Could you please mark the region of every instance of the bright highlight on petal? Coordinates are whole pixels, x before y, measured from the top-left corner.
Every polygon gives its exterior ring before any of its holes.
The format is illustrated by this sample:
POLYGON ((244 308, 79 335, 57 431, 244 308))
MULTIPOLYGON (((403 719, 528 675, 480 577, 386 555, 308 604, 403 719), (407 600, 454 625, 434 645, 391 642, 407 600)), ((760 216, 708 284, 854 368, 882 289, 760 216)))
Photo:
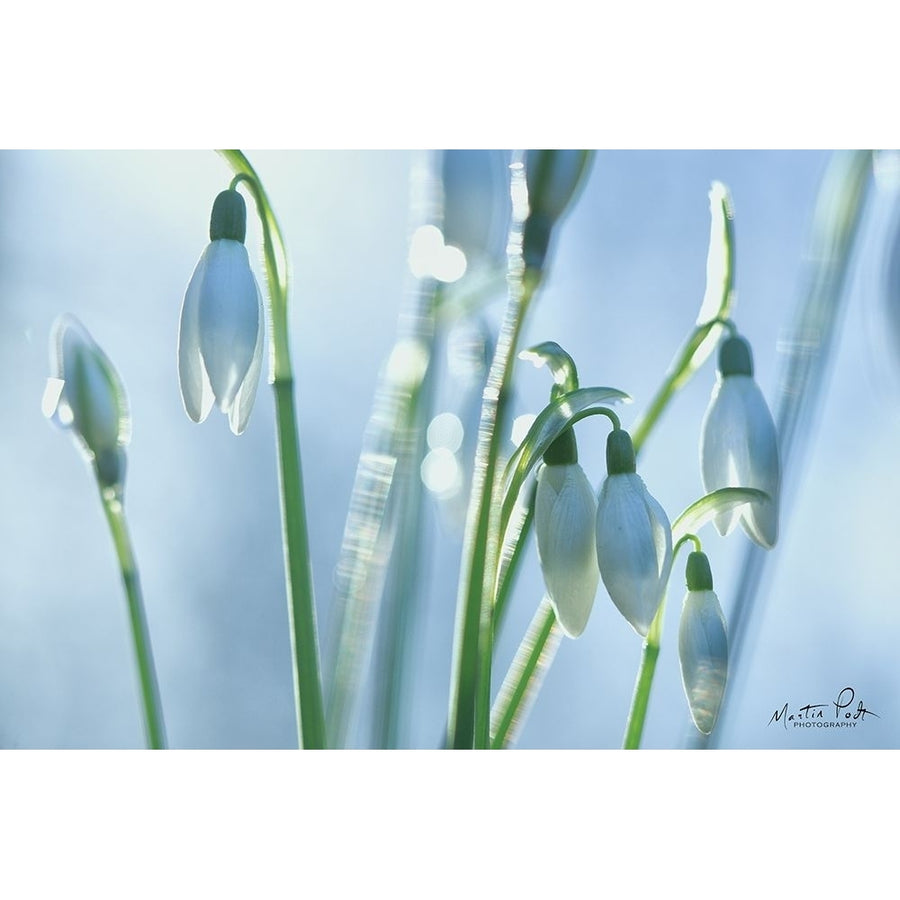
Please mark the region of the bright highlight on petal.
POLYGON ((569 637, 576 638, 584 631, 593 605, 600 576, 597 561, 594 527, 596 514, 596 504, 592 487, 580 465, 573 463, 561 465, 543 465, 538 474, 535 501, 535 532, 539 559, 548 595, 562 629, 569 637))

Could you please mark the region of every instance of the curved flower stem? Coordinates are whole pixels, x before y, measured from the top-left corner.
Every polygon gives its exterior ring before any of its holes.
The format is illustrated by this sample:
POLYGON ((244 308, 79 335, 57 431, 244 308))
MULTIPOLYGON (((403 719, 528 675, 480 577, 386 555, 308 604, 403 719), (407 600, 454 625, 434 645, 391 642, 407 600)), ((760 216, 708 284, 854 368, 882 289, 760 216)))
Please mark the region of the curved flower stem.
POLYGON ((145 735, 149 749, 166 749, 166 735, 149 634, 138 575, 123 505, 115 490, 101 488, 100 495, 115 547, 124 586, 135 651, 141 692, 145 735))
POLYGON ((260 180, 244 154, 236 150, 222 150, 221 154, 236 173, 232 187, 244 182, 252 194, 262 226, 265 271, 267 278, 272 346, 271 375, 275 396, 283 538, 295 701, 299 745, 306 749, 324 748, 326 740, 316 620, 297 421, 293 393, 294 384, 288 337, 287 299, 288 295, 288 272, 286 251, 278 224, 260 180))
POLYGON ((633 425, 631 433, 636 457, 650 433, 680 388, 686 384, 693 371, 695 356, 714 328, 724 327, 722 321, 717 319, 696 327, 690 334, 672 363, 662 383, 644 413, 633 425))

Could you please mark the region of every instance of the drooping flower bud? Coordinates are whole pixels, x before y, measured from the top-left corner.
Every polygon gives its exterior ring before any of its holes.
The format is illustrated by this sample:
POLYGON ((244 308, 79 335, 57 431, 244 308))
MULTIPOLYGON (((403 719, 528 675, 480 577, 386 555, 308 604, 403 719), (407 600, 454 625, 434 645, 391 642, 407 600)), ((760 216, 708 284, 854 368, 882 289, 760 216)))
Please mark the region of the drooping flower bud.
POLYGON ((70 429, 83 453, 92 464, 102 487, 122 490, 126 464, 125 449, 130 439, 131 428, 127 399, 121 379, 109 359, 74 315, 63 315, 56 320, 51 331, 50 352, 52 376, 48 380, 42 403, 43 413, 58 425, 70 429))
POLYGON ((649 493, 642 479, 636 474, 633 445, 627 432, 618 428, 609 434, 607 445, 608 476, 601 487, 597 511, 597 556, 601 577, 614 604, 639 635, 646 636, 663 598, 672 558, 672 540, 670 523, 663 508, 649 493))
POLYGON ((179 375, 182 399, 188 416, 195 422, 203 422, 215 402, 228 417, 232 433, 239 434, 245 429, 254 401, 260 375, 265 328, 262 300, 244 243, 246 228, 246 207, 242 196, 235 189, 220 192, 214 203, 210 223, 210 243, 203 252, 188 285, 182 306, 178 345, 179 375))
POLYGON ((679 628, 679 656, 684 690, 695 726, 704 734, 710 734, 715 726, 726 686, 728 662, 728 648, 724 616, 713 586, 708 559, 702 552, 692 552, 689 557, 686 570, 687 592, 684 598, 679 628))
POLYGON ((596 511, 596 503, 591 485, 577 460, 577 449, 574 434, 569 427, 548 449, 544 456, 544 464, 538 473, 535 500, 535 532, 539 558, 548 595, 562 629, 569 637, 576 638, 584 631, 592 608, 599 580, 594 530, 596 511))
POLYGON ((748 535, 762 547, 771 548, 777 542, 780 486, 780 468, 777 437, 774 423, 761 391, 753 377, 752 354, 748 343, 741 337, 731 337, 723 342, 719 355, 719 376, 701 427, 700 458, 703 483, 707 493, 726 487, 753 488, 764 491, 772 499, 757 501, 718 515, 715 521, 717 529, 724 535, 730 532, 739 520, 748 535))

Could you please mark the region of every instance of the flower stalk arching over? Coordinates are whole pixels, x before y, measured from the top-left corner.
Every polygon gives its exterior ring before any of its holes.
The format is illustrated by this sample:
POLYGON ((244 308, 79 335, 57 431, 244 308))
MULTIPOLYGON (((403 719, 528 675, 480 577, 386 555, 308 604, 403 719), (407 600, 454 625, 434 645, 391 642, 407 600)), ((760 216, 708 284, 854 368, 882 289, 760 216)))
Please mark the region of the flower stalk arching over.
POLYGON ((265 328, 262 298, 244 244, 246 232, 246 205, 240 193, 230 189, 220 193, 214 202, 210 223, 210 240, 192 275, 183 300, 178 343, 178 365, 182 400, 188 416, 195 422, 204 422, 214 403, 227 415, 232 432, 237 435, 245 430, 255 399, 261 369, 265 328))
POLYGON ((684 598, 679 627, 678 647, 683 686, 694 724, 701 733, 707 735, 714 729, 724 695, 727 680, 728 660, 728 646, 724 615, 714 590, 708 559, 704 553, 695 551, 689 555, 686 572, 687 592, 684 598))
POLYGON ((52 327, 50 345, 50 360, 52 375, 48 380, 42 403, 42 412, 56 424, 71 430, 84 455, 93 465, 101 487, 122 491, 126 465, 125 448, 130 441, 131 425, 127 399, 122 381, 109 359, 78 319, 68 313, 57 318, 52 327))
POLYGON ((703 484, 707 493, 726 487, 757 488, 769 495, 770 500, 762 500, 719 514, 714 521, 721 535, 727 535, 739 521, 750 538, 768 550, 777 543, 781 476, 777 435, 773 419, 760 389, 753 377, 753 364, 749 344, 742 338, 735 336, 724 341, 719 352, 719 376, 701 426, 700 459, 703 484))
POLYGON ((596 526, 597 556, 601 577, 613 603, 638 634, 646 637, 663 598, 673 555, 671 527, 664 509, 650 494, 641 478, 636 473, 634 450, 630 435, 621 428, 610 432, 607 443, 607 463, 608 475, 601 488, 598 502, 596 526))
POLYGON ((567 429, 544 454, 544 463, 537 476, 534 522, 538 555, 548 595, 561 628, 568 637, 576 638, 582 634, 588 622, 600 577, 597 561, 595 532, 596 502, 590 482, 578 462, 575 438, 571 429, 567 429))

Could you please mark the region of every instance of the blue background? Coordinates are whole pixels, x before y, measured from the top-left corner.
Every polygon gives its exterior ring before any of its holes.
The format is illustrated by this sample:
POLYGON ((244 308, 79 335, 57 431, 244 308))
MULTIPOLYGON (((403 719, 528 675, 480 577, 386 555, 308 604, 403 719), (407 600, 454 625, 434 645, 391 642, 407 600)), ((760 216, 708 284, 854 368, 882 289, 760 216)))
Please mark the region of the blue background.
MULTIPOLYGON (((218 412, 200 427, 188 421, 180 402, 174 353, 182 293, 206 240, 210 202, 230 177, 224 162, 208 152, 6 152, 0 161, 0 549, 0 747, 138 747, 143 743, 127 619, 112 548, 91 476, 68 437, 49 426, 40 413, 52 320, 66 310, 78 316, 114 361, 127 387, 133 415, 126 502, 141 573, 170 740, 173 747, 290 747, 295 737, 281 554, 271 393, 263 382, 247 432, 236 440, 218 412)), ((789 498, 752 637, 719 738, 723 747, 896 747, 900 742, 897 694, 900 581, 896 563, 899 428, 896 329, 900 285, 889 285, 884 268, 895 244, 894 193, 883 188, 871 194, 826 395, 801 476, 786 488, 789 498), (766 727, 775 708, 830 701, 850 684, 879 717, 846 731, 766 727)), ((737 322, 754 347, 757 380, 774 407, 782 339, 801 287, 814 200, 828 152, 621 151, 598 153, 586 188, 560 232, 549 280, 527 323, 523 345, 554 339, 576 358, 583 385, 615 385, 636 398, 622 419, 626 426, 649 398, 696 316, 704 289, 709 220, 707 193, 713 178, 727 183, 734 201, 737 250, 737 322)), ((293 264, 292 337, 320 628, 327 631, 333 578, 353 477, 378 371, 393 345, 407 274, 409 173, 415 154, 403 152, 260 152, 249 152, 280 218, 293 264)), ((525 748, 614 747, 621 743, 641 642, 611 605, 601 586, 587 631, 579 641, 564 641, 517 744, 525 748)), ((427 525, 433 542, 423 616, 415 638, 416 675, 407 744, 437 747, 446 715, 460 535, 432 502, 427 525)), ((699 427, 715 377, 710 361, 673 403, 643 452, 640 474, 672 518, 702 493, 697 456, 699 427)), ((680 583, 674 578, 643 746, 681 747, 691 734, 675 649, 680 583)), ((540 598, 542 580, 531 548, 499 643, 497 671, 504 672, 540 598)), ((708 525, 702 534, 727 619, 745 539, 741 532, 722 540, 708 525)), ((547 375, 520 363, 515 412, 537 412, 547 399, 547 375)), ((604 429, 584 427, 579 441, 582 463, 595 485, 603 476, 604 429)), ((258 274, 258 235, 252 224, 248 244, 258 274)), ((486 312, 495 323, 503 309, 501 296, 486 312)), ((367 740, 365 709, 354 743, 367 740)))

